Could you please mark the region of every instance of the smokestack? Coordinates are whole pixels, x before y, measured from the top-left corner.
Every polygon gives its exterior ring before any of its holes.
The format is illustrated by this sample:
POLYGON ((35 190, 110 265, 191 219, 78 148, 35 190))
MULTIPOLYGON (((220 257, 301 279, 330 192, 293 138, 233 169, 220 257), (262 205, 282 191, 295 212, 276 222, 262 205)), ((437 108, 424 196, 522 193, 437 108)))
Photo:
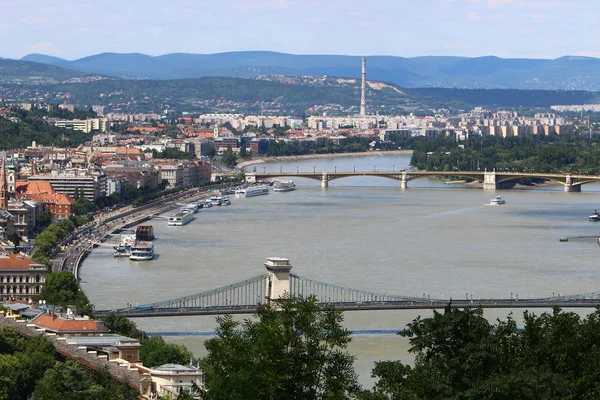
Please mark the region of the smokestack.
POLYGON ((366 58, 362 57, 362 71, 361 75, 362 79, 361 84, 361 94, 360 111, 360 115, 364 117, 365 115, 366 117, 366 58))

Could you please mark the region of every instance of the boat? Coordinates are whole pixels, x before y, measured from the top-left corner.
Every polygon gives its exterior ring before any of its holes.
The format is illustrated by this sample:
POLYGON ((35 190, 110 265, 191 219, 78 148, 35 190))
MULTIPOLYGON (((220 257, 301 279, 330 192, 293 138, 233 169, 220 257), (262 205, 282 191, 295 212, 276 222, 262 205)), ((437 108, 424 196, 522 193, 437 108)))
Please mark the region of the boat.
POLYGON ((121 234, 120 240, 118 245, 114 247, 115 252, 113 253, 114 257, 129 257, 131 248, 134 246, 137 240, 137 234, 121 234))
POLYGON ((287 181, 275 181, 273 185, 273 191, 276 192, 286 192, 296 190, 296 187, 293 181, 289 180, 285 180, 287 181))
POLYGON ((270 194, 269 193, 268 187, 264 186, 252 186, 254 187, 243 188, 239 188, 235 190, 236 195, 240 196, 241 197, 251 197, 270 194))
POLYGON ((145 241, 150 241, 154 239, 155 237, 153 231, 153 226, 151 225, 139 225, 136 229, 136 240, 145 241))
POLYGON ((168 224, 170 226, 182 226, 194 219, 194 214, 193 212, 185 211, 179 211, 169 217, 168 224))
POLYGON ((129 256, 130 260, 142 261, 147 260, 152 260, 154 257, 154 247, 153 242, 143 241, 137 241, 131 249, 129 256))
POLYGON ((588 217, 589 220, 592 221, 600 221, 600 212, 599 214, 598 210, 595 210, 593 214, 588 217))
POLYGON ((500 196, 496 196, 496 197, 490 200, 490 204, 493 205, 500 205, 505 204, 505 200, 500 196))
POLYGON ((212 205, 221 205, 222 201, 223 198, 220 196, 214 196, 209 199, 212 205))
POLYGON ((231 201, 230 201, 229 197, 223 197, 221 201, 221 206, 226 206, 231 205, 231 201))
POLYGON ((206 199, 203 204, 203 208, 208 208, 212 207, 212 203, 210 199, 206 199))
POLYGON ((191 203, 184 206, 179 210, 182 211, 188 211, 193 213, 197 213, 199 209, 199 207, 197 203, 191 203))

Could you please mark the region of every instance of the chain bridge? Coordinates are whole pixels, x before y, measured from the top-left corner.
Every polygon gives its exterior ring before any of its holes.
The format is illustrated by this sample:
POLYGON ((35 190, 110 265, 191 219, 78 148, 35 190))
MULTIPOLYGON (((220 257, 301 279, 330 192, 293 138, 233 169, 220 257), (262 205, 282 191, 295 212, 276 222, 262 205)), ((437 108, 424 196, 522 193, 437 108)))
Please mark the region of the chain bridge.
MULTIPOLYGON (((483 190, 493 190, 511 187, 511 182, 526 178, 537 178, 563 185, 566 192, 580 192, 583 184, 594 182, 600 182, 600 175, 562 174, 530 172, 496 171, 431 171, 417 170, 369 171, 336 171, 330 172, 303 172, 298 170, 294 172, 246 172, 245 176, 247 182, 258 182, 283 177, 300 177, 320 181, 323 188, 327 188, 330 181, 355 176, 370 176, 390 179, 400 182, 400 188, 406 189, 410 181, 421 178, 440 176, 457 177, 473 179, 483 184, 483 190)), ((229 174, 213 174, 213 180, 236 176, 229 174)))
POLYGON ((303 277, 290 273, 292 266, 287 258, 270 257, 265 264, 266 273, 233 284, 187 296, 141 305, 94 311, 94 317, 101 317, 112 311, 127 317, 147 317, 226 314, 251 314, 256 312, 259 306, 276 301, 287 296, 304 297, 315 296, 320 307, 331 307, 341 310, 382 310, 405 309, 438 309, 446 307, 449 303, 452 307, 464 308, 471 307, 496 308, 551 308, 557 306, 563 308, 577 307, 582 308, 593 308, 600 305, 600 292, 532 299, 511 298, 507 299, 437 299, 378 293, 359 289, 339 286, 303 277))

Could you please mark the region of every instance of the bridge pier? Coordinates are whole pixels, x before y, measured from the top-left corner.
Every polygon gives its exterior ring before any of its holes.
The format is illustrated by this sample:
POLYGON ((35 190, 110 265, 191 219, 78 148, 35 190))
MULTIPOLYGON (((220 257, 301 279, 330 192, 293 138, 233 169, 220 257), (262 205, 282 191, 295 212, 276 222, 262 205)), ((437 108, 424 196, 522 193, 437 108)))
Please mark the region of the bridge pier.
POLYGON ((273 300, 274 302, 290 294, 290 271, 292 267, 289 261, 289 259, 277 257, 268 257, 265 266, 268 274, 266 290, 266 301, 269 305, 273 300))
POLYGON ((496 179, 496 175, 495 171, 490 172, 486 171, 484 173, 483 190, 496 190, 497 188, 496 179))
POLYGON ((571 175, 567 175, 565 181, 564 191, 567 192, 581 192, 581 185, 574 185, 573 182, 571 175))
POLYGON ((400 187, 402 189, 407 189, 408 186, 407 185, 408 182, 407 177, 407 173, 404 171, 403 171, 401 176, 400 187))
POLYGON ((328 175, 325 173, 323 173, 321 183, 321 188, 328 188, 328 175))

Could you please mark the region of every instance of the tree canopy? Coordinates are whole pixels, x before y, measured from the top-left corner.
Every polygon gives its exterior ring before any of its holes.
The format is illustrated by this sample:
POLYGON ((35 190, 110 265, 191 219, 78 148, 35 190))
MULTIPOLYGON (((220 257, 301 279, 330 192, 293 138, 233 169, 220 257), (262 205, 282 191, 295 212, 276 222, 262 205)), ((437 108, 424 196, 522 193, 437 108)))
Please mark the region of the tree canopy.
POLYGON ((236 323, 231 316, 218 317, 217 337, 208 340, 205 345, 208 355, 202 360, 201 364, 207 376, 207 390, 206 399, 311 399, 348 399, 358 388, 353 367, 353 357, 346 350, 351 333, 342 327, 342 313, 332 309, 321 311, 317 306, 315 297, 306 299, 286 298, 276 305, 260 307, 255 319, 236 323))
POLYGON ((598 399, 600 394, 600 309, 583 319, 573 312, 564 312, 557 308, 552 312, 537 316, 528 312, 524 312, 524 328, 519 330, 515 321, 511 317, 491 325, 484 317, 482 309, 455 309, 448 306, 443 313, 435 311, 433 317, 414 320, 401 335, 410 338, 410 350, 415 356, 415 363, 413 367, 394 361, 377 362, 372 375, 378 380, 373 392, 363 392, 361 398, 366 400, 395 399, 598 399))

